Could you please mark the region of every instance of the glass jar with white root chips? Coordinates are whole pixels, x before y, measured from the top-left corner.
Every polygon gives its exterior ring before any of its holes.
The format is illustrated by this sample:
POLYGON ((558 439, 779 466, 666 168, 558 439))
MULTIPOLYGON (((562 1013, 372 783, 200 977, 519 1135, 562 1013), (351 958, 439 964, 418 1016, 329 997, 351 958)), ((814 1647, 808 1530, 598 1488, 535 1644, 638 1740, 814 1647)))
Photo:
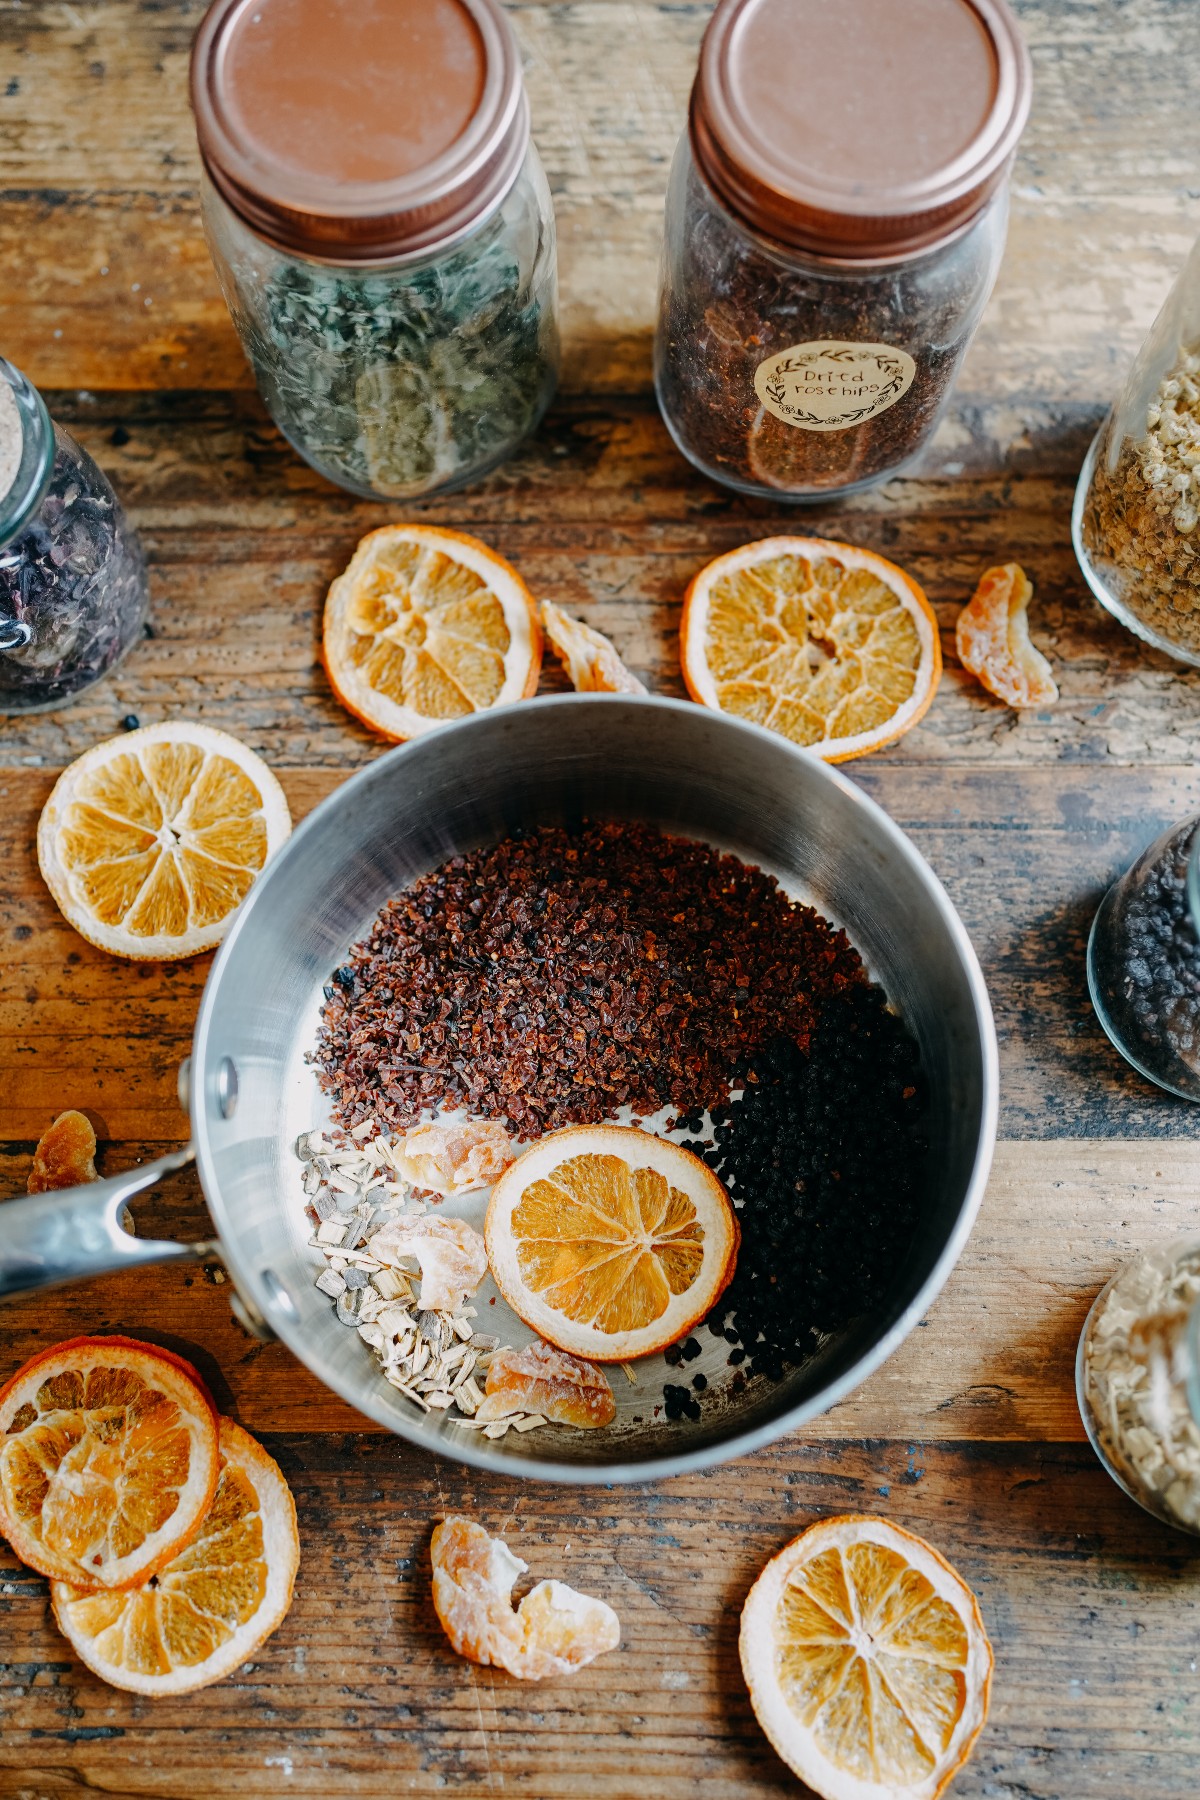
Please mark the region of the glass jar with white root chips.
POLYGON ((1200 1236, 1193 1235, 1150 1249, 1123 1266, 1100 1293, 1090 1311, 1080 1339, 1076 1369, 1078 1404, 1090 1441, 1105 1468, 1130 1497, 1167 1524, 1200 1536, 1200 1236))

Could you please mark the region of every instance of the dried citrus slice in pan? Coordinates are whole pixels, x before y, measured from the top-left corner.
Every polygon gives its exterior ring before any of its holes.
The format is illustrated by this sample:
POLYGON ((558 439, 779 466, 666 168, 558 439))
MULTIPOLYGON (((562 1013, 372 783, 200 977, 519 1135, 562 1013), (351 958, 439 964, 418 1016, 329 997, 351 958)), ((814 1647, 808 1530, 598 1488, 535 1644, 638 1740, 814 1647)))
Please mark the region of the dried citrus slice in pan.
POLYGON ((774 537, 749 544, 711 561, 692 581, 686 593, 681 629, 681 666, 690 695, 702 704, 762 724, 834 763, 880 749, 915 725, 927 710, 940 679, 942 663, 936 617, 921 587, 901 569, 868 550, 816 538, 774 537))
POLYGON ((199 723, 174 721, 140 729, 96 745, 64 770, 44 807, 38 829, 38 862, 51 894, 70 924, 92 943, 112 953, 136 959, 173 960, 209 950, 221 940, 236 909, 269 859, 291 833, 291 818, 282 789, 261 758, 234 737, 199 723))
POLYGON ((479 540, 450 530, 416 525, 382 527, 362 538, 345 572, 332 583, 325 606, 323 653, 330 684, 341 703, 365 723, 393 740, 405 740, 444 722, 531 696, 536 691, 542 655, 542 635, 534 599, 512 565, 479 540))
POLYGON ((197 1531, 215 1492, 218 1465, 217 1416, 210 1396, 190 1363, 152 1345, 117 1336, 74 1339, 46 1350, 24 1365, 0 1391, 0 1526, 19 1558, 41 1573, 87 1587, 120 1588, 144 1580, 181 1551, 197 1531))
POLYGON ((60 1581, 52 1584, 51 1598, 58 1625, 84 1663, 111 1685, 151 1696, 183 1693, 220 1680, 247 1660, 279 1624, 290 1607, 300 1552, 293 1499, 280 1469, 252 1437, 229 1419, 220 1419, 220 1473, 212 1502, 192 1542, 142 1586, 117 1592, 89 1592, 60 1581))
POLYGON ((824 1800, 934 1800, 965 1761, 986 1718, 993 1664, 977 1601, 963 1579, 929 1544, 898 1526, 866 1516, 849 1515, 823 1520, 795 1539, 766 1566, 744 1602, 740 1637, 741 1661, 756 1716, 780 1757, 824 1800))
POLYGON ((494 1189, 485 1224, 485 1241, 493 1278, 515 1312, 553 1346, 594 1361, 611 1362, 652 1354, 686 1335, 709 1310, 731 1280, 741 1233, 724 1187, 700 1159, 672 1143, 628 1126, 577 1126, 547 1135, 508 1168, 494 1189))

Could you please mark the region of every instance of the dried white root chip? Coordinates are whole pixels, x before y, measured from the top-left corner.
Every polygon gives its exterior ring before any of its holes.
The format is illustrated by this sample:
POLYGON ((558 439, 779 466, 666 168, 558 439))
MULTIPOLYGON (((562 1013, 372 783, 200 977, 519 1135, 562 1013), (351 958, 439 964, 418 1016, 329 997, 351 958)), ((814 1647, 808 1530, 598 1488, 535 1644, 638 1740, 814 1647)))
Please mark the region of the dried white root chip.
POLYGON ((454 1651, 476 1663, 500 1667, 521 1680, 539 1680, 569 1674, 620 1643, 618 1615, 605 1602, 580 1593, 555 1580, 540 1581, 513 1611, 512 1586, 528 1566, 472 1520, 452 1514, 435 1528, 431 1545, 434 1607, 454 1651))

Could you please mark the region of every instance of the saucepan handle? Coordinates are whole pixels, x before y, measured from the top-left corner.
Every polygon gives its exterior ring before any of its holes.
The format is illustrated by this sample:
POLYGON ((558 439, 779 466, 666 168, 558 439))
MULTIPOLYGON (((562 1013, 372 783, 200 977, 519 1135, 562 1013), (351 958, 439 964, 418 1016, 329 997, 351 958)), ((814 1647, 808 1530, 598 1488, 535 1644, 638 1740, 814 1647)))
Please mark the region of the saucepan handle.
POLYGON ((0 1205, 0 1298, 56 1286, 121 1269, 186 1257, 195 1258, 212 1253, 216 1247, 212 1242, 189 1243, 136 1237, 122 1224, 124 1208, 132 1197, 193 1160, 194 1152, 190 1145, 182 1151, 171 1153, 120 1175, 78 1187, 27 1196, 0 1205))

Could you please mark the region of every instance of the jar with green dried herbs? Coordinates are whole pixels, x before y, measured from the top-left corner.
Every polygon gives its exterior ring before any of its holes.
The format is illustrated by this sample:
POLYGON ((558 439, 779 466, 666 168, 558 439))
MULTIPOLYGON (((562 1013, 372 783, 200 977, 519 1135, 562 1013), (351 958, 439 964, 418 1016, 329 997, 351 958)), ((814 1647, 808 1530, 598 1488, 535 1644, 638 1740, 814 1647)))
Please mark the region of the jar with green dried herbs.
POLYGON ((204 168, 203 217, 217 274, 265 404, 278 427, 313 466, 338 484, 371 498, 421 498, 474 481, 508 457, 542 417, 555 387, 558 363, 555 229, 549 188, 530 134, 528 109, 512 30, 493 0, 366 0, 354 7, 318 0, 215 0, 197 38, 192 67, 192 95, 204 168))

